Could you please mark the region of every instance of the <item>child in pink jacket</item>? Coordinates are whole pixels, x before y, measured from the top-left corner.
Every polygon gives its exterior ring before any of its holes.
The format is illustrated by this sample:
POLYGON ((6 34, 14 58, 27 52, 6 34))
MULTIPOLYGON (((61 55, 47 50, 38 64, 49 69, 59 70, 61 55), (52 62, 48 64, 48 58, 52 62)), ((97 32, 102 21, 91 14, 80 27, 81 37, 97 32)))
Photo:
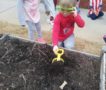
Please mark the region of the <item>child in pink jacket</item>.
POLYGON ((26 23, 28 27, 28 36, 30 40, 35 41, 35 40, 41 43, 45 43, 44 38, 43 40, 41 29, 40 17, 39 6, 39 0, 18 0, 18 6, 17 4, 18 10, 18 12, 19 20, 22 26, 24 26, 26 23), (35 33, 37 33, 37 38, 35 38, 35 33))
POLYGON ((84 21, 81 17, 77 12, 76 8, 75 7, 75 0, 60 0, 59 5, 60 5, 59 10, 60 8, 60 12, 56 15, 54 22, 53 30, 52 35, 53 51, 55 51, 59 48, 57 47, 60 46, 70 49, 73 48, 75 43, 73 42, 75 42, 74 37, 74 31, 75 23, 80 27, 84 27, 85 22, 84 21))

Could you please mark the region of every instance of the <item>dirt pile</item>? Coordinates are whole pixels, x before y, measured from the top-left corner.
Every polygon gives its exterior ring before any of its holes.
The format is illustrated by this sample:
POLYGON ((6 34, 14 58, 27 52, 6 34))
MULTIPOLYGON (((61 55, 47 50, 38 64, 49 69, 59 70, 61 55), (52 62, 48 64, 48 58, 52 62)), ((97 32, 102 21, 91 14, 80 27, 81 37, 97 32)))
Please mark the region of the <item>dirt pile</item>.
POLYGON ((99 57, 94 56, 81 53, 75 51, 71 51, 65 50, 65 52, 63 56, 63 58, 65 61, 65 63, 64 64, 60 64, 54 63, 56 64, 51 64, 52 60, 55 56, 53 52, 52 51, 52 47, 48 45, 44 44, 40 44, 35 42, 31 42, 26 40, 21 40, 23 39, 16 38, 9 36, 8 35, 4 36, 1 35, 0 44, 0 90, 61 90, 59 87, 65 80, 67 83, 63 90, 99 90, 99 80, 100 64, 99 57))

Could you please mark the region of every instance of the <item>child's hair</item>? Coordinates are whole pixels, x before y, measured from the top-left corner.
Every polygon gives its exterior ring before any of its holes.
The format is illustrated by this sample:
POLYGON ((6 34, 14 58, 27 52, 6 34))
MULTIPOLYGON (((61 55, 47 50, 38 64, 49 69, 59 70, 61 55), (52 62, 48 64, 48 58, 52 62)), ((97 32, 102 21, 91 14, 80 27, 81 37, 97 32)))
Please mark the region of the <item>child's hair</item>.
POLYGON ((75 0, 59 0, 59 5, 65 7, 65 6, 69 8, 73 6, 74 8, 75 4, 75 0))

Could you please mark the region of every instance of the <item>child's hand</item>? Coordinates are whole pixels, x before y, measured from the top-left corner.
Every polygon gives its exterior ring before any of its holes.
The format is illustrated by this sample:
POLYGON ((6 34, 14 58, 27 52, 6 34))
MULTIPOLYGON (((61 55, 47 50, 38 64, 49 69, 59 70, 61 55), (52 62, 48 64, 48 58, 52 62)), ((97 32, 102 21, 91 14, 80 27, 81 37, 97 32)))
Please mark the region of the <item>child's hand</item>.
POLYGON ((74 11, 72 11, 75 18, 77 15, 77 11, 76 7, 74 7, 74 11))
POLYGON ((56 44, 53 48, 53 52, 57 51, 58 50, 58 46, 56 44))

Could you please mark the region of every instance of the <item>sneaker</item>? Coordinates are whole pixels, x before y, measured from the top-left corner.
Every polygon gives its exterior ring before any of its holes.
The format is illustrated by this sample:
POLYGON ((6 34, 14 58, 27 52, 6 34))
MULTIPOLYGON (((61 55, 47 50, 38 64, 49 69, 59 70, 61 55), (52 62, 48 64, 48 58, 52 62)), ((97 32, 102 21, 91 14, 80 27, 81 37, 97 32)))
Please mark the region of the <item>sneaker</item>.
POLYGON ((43 38, 39 38, 36 40, 40 43, 41 43, 45 44, 46 42, 43 38))

